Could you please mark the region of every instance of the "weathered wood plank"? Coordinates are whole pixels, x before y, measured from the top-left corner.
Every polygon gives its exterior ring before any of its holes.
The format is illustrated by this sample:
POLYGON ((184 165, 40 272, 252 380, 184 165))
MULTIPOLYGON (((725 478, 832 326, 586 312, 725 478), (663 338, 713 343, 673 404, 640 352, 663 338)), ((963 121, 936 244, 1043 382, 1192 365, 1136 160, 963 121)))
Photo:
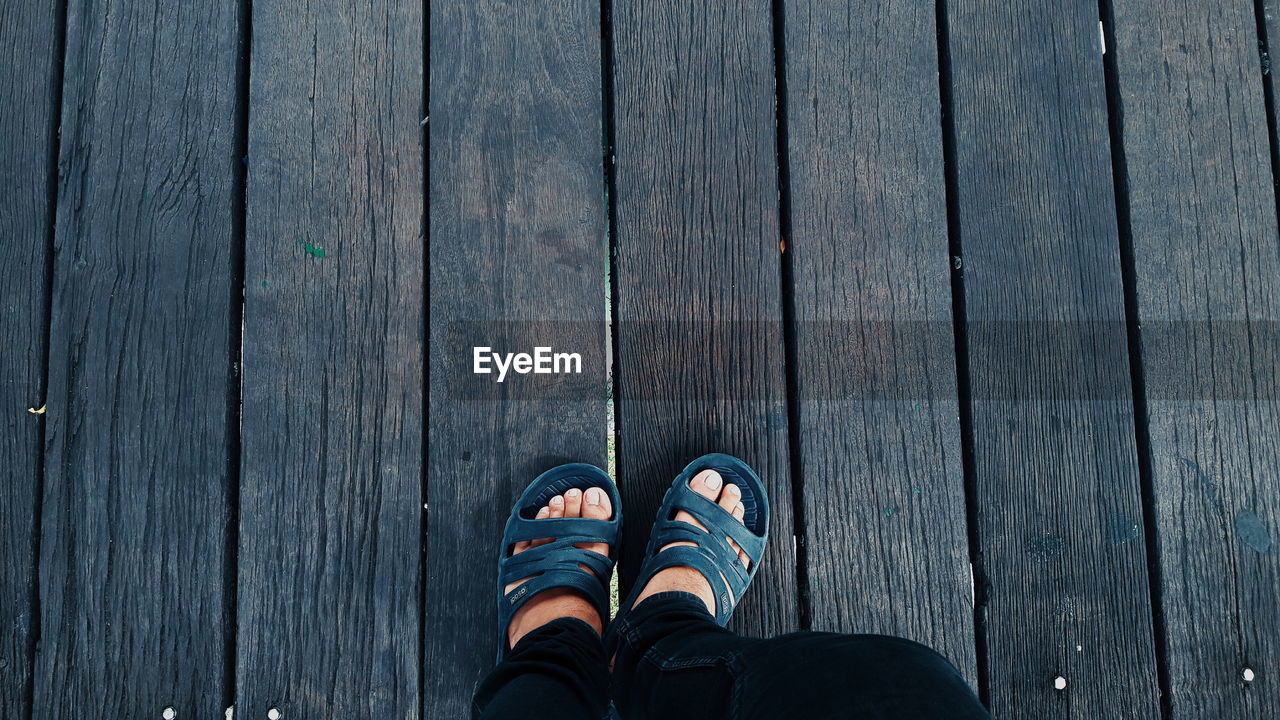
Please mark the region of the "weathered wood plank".
POLYGON ((468 715, 473 686, 493 664, 497 637, 493 580, 502 527, 511 503, 537 473, 568 460, 606 465, 605 236, 599 4, 582 0, 551 4, 450 0, 431 3, 430 158, 430 408, 427 569, 425 624, 425 717, 456 718, 468 715), (509 376, 499 385, 492 376, 472 374, 473 347, 488 346, 499 352, 530 352, 536 344, 583 355, 581 374, 509 376))
POLYGON ((785 5, 785 30, 791 223, 786 252, 791 253, 795 323, 799 456, 804 492, 810 606, 813 629, 902 635, 937 648, 975 681, 975 647, 954 347, 934 9, 926 4, 842 4, 796 0, 785 5))
POLYGON ((226 633, 224 571, 228 501, 229 392, 233 385, 230 353, 238 16, 233 4, 115 2, 69 4, 56 231, 40 574, 41 623, 33 717, 121 718, 156 717, 170 705, 183 717, 220 717, 225 707, 224 659, 226 633))
POLYGON ((986 584, 985 629, 993 712, 1008 717, 1157 717, 1156 671, 1127 344, 1123 288, 1109 146, 1106 95, 1097 9, 1093 4, 949 0, 947 12, 959 232, 962 244, 980 549, 986 584), (1054 689, 1057 676, 1066 680, 1065 690, 1054 689))
POLYGON ((753 588, 735 615, 735 627, 756 635, 792 630, 798 623, 789 466, 779 250, 777 167, 771 5, 763 0, 705 7, 693 4, 620 0, 613 3, 616 194, 615 287, 618 346, 618 469, 628 512, 623 579, 634 580, 653 517, 665 488, 688 461, 708 451, 732 452, 750 463, 767 483, 773 508, 770 548, 753 588))
POLYGON ((286 717, 415 718, 419 711, 419 574, 421 546, 423 297, 422 5, 384 0, 360 3, 330 0, 300 6, 254 2, 251 64, 247 216, 236 715, 260 719, 275 707, 286 717))
POLYGON ((34 623, 32 602, 35 560, 36 495, 38 491, 41 417, 25 411, 43 405, 47 332, 45 321, 46 272, 45 259, 50 229, 50 172, 56 127, 56 83, 62 58, 55 50, 60 11, 57 2, 0 1, 0 43, 8 68, 22 68, 22 72, 5 72, 0 80, 0 136, 13 139, 0 159, 0 223, 5 237, 0 243, 0 386, 0 458, 4 458, 0 488, 0 606, 0 717, 22 718, 32 671, 29 644, 34 623))
POLYGON ((1276 482, 1280 475, 1280 245, 1254 4, 1246 1, 1183 5, 1147 0, 1116 0, 1114 49, 1133 246, 1135 288, 1140 325, 1169 686, 1173 718, 1280 717, 1280 690, 1272 663, 1280 654, 1280 572, 1274 535, 1280 523, 1276 482), (1244 667, 1255 671, 1254 683, 1242 679, 1244 667))

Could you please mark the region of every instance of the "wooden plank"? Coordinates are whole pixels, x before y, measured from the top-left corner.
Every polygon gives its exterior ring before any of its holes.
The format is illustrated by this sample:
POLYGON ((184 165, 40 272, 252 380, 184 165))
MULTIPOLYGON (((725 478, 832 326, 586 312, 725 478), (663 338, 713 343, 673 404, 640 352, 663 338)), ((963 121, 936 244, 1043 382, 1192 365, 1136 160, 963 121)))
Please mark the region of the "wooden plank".
POLYGON ((616 194, 615 287, 618 348, 618 469, 629 518, 624 545, 624 585, 635 577, 651 523, 665 488, 687 462, 708 451, 728 452, 746 459, 766 482, 774 512, 770 548, 749 596, 735 614, 735 628, 754 634, 770 634, 795 629, 798 622, 788 441, 780 276, 776 137, 770 3, 761 0, 717 6, 620 0, 613 3, 616 194))
POLYGON ((538 472, 567 461, 606 463, 605 238, 599 4, 585 0, 545 3, 451 0, 431 3, 430 198, 430 411, 424 717, 465 718, 476 682, 493 664, 497 638, 493 580, 502 527, 512 502, 538 472), (501 352, 528 352, 538 345, 583 355, 581 374, 510 376, 499 385, 491 375, 473 375, 473 348, 487 346, 501 352))
POLYGON ((1155 717, 1159 712, 1151 615, 1119 247, 1109 147, 1106 95, 1097 8, 1090 4, 957 0, 947 3, 958 220, 963 259, 981 569, 985 572, 985 630, 992 710, 999 717, 1155 717))
POLYGON ((1253 3, 1242 1, 1182 6, 1147 0, 1117 0, 1114 5, 1116 71, 1133 246, 1135 288, 1140 326, 1167 662, 1172 717, 1280 717, 1280 693, 1270 661, 1280 657, 1280 573, 1274 535, 1280 524, 1280 502, 1274 481, 1280 477, 1280 325, 1280 252, 1264 90, 1258 63, 1258 37, 1253 3), (1254 683, 1242 679, 1245 667, 1255 671, 1254 683))
POLYGON ((69 4, 59 169, 40 573, 41 616, 33 717, 121 718, 156 717, 169 706, 181 717, 220 717, 225 708, 225 563, 228 497, 229 395, 234 386, 231 363, 236 81, 239 29, 236 8, 225 4, 118 2, 69 4))
POLYGON ((45 301, 47 285, 45 261, 50 229, 50 174, 56 129, 56 80, 62 57, 57 54, 58 4, 5 0, 0 3, 0 47, 5 48, 8 67, 22 67, 24 71, 4 73, 0 80, 0 136, 17 139, 0 158, 0 187, 7 188, 0 202, 0 226, 6 228, 6 238, 0 247, 0 347, 6 348, 0 355, 0 458, 4 458, 3 481, 0 485, 0 556, 5 559, 0 570, 0 717, 25 717, 33 650, 36 510, 40 465, 41 416, 25 412, 43 405, 47 340, 45 301))
POLYGON ((800 470, 803 478, 808 589, 813 629, 901 635, 934 646, 976 681, 973 616, 955 363, 934 8, 925 5, 872 3, 843 6, 800 0, 785 6, 785 27, 791 226, 786 252, 791 253, 800 470))
POLYGON ((274 707, 286 717, 415 718, 419 709, 419 574, 421 545, 423 297, 422 5, 383 0, 361 3, 331 0, 299 6, 254 2, 246 211, 247 218, 236 715, 262 719, 274 707))

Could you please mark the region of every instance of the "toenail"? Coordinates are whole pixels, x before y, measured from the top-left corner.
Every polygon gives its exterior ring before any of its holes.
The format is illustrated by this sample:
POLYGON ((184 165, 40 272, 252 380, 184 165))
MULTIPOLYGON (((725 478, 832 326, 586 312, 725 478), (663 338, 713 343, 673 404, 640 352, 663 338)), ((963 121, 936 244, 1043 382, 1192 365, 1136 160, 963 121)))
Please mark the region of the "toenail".
POLYGON ((579 496, 582 490, 575 488, 569 490, 566 494, 566 496, 571 498, 575 498, 579 496))
POLYGON ((585 497, 587 504, 592 505, 599 505, 600 503, 601 490, 594 488, 586 490, 585 497))
POLYGON ((725 490, 731 494, 741 495, 741 489, 735 484, 730 484, 725 490))
POLYGON ((704 484, 711 489, 715 490, 721 487, 721 477, 717 474, 713 473, 704 478, 704 484))
POLYGON ((564 500, 563 496, 554 496, 550 501, 550 505, 559 505, 563 504, 564 500))

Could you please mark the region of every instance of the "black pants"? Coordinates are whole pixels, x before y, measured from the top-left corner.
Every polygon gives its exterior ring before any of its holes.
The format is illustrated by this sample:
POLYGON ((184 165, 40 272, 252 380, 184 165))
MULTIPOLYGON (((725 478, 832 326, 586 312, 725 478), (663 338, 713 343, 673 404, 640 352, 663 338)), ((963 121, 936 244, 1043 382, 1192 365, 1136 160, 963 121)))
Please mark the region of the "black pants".
POLYGON ((918 643, 888 636, 801 632, 764 640, 742 638, 716 625, 698 597, 677 591, 653 595, 607 632, 607 646, 584 621, 560 619, 527 634, 477 688, 472 715, 479 720, 518 719, 599 720, 608 716, 610 697, 625 720, 805 719, 848 718, 920 720, 990 718, 957 670, 941 656, 918 643), (617 661, 610 681, 609 655, 615 651, 617 661))

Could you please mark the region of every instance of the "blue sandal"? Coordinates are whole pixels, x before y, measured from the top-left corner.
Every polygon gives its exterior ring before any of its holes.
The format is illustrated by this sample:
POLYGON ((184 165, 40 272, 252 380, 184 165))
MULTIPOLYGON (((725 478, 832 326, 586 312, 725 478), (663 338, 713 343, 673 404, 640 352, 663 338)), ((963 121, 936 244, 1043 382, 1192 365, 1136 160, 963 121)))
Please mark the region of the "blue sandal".
POLYGON ((693 568, 707 579, 716 598, 715 621, 722 626, 727 624, 737 603, 741 599, 758 568, 767 543, 769 516, 769 505, 763 483, 753 470, 741 460, 726 454, 712 453, 694 460, 677 476, 665 496, 651 533, 637 581, 621 612, 627 612, 635 605, 635 599, 656 573, 668 567, 684 566, 693 568), (744 517, 741 523, 716 503, 693 490, 688 484, 696 474, 708 468, 717 471, 725 483, 736 485, 741 491, 744 517), (704 531, 688 523, 672 519, 679 510, 687 512, 709 529, 704 531), (749 558, 750 565, 746 568, 725 538, 731 538, 749 558), (664 546, 677 541, 694 542, 694 546, 679 546, 663 550, 664 546))
POLYGON ((615 485, 605 472, 590 464, 570 463, 553 468, 541 474, 528 486, 514 506, 505 526, 498 576, 499 662, 508 651, 507 640, 508 627, 515 613, 529 600, 540 592, 553 588, 570 588, 584 594, 599 613, 603 624, 609 620, 609 582, 617 557, 618 542, 622 521, 621 502, 615 485), (606 520, 579 517, 535 519, 537 511, 548 503, 551 498, 576 488, 584 491, 593 487, 599 488, 608 494, 613 516, 606 520), (512 555, 515 543, 553 537, 553 541, 512 555), (611 547, 609 556, 574 546, 581 543, 606 543, 611 547), (504 593, 505 586, 525 578, 530 578, 508 593, 504 593))

